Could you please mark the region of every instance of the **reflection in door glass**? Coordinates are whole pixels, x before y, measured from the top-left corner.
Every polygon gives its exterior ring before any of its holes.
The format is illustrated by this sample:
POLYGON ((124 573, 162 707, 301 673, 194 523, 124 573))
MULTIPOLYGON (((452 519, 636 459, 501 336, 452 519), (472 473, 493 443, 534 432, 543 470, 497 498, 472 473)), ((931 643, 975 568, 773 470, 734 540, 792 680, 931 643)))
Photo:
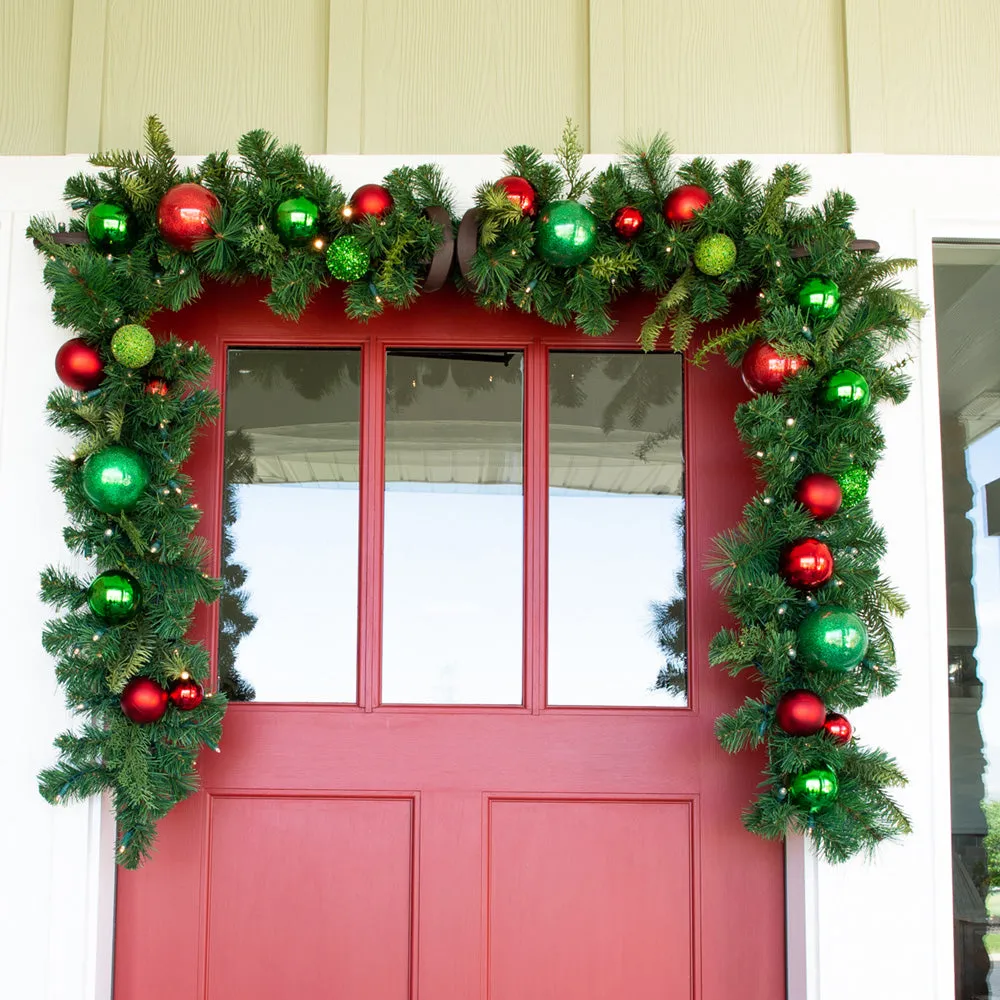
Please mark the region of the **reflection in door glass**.
POLYGON ((523 530, 522 454, 522 354, 514 352, 388 352, 386 407, 382 701, 389 703, 521 704, 522 698, 522 600, 523 530))
POLYGON ((685 705, 687 688, 682 422, 683 418, 681 357, 668 354, 554 353, 550 360, 548 702, 557 705, 685 705))
POLYGON ((223 594, 220 602, 219 685, 233 700, 355 702, 357 686, 357 595, 358 571, 360 352, 356 350, 236 349, 229 350, 226 397, 222 566, 223 594))
POLYGON ((996 335, 996 316, 1000 306, 1000 246, 946 245, 934 247, 935 306, 937 325, 946 560, 948 650, 952 799, 951 803, 956 983, 956 1000, 1000 997, 1000 342, 996 335))

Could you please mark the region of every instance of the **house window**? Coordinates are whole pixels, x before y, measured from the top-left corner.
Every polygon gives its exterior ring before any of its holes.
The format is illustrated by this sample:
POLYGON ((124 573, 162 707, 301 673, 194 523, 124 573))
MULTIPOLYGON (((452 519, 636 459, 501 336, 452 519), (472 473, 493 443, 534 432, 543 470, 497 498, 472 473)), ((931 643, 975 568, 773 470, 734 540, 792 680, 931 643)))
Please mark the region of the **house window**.
POLYGON ((538 340, 496 348, 381 344, 374 339, 358 347, 229 347, 226 356, 222 574, 226 588, 220 605, 219 684, 233 700, 387 705, 684 707, 687 703, 683 411, 683 374, 680 356, 664 353, 566 350, 557 337, 551 346, 538 340), (371 696, 358 684, 376 663, 371 696))

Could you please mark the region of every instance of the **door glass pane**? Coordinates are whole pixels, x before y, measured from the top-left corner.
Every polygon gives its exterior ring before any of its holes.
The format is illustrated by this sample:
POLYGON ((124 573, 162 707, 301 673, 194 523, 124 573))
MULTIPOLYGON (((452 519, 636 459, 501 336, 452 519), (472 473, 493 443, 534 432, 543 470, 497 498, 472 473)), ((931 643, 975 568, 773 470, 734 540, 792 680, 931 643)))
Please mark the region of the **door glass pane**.
POLYGON ((359 480, 360 354, 359 350, 271 349, 232 349, 228 355, 225 424, 226 439, 223 524, 223 594, 220 604, 219 671, 221 688, 233 699, 292 702, 356 702, 359 480))
POLYGON ((548 692, 550 705, 685 705, 687 687, 682 423, 682 361, 676 354, 553 353, 550 358, 548 692))
POLYGON ((523 544, 522 437, 522 354, 513 352, 397 352, 388 352, 387 367, 382 701, 396 703, 520 704, 522 700, 522 580, 523 544))
POLYGON ((951 803, 956 990, 958 1000, 1000 997, 1000 342, 996 335, 996 316, 1000 306, 1000 246, 935 245, 934 272, 938 351, 946 562, 951 771, 951 803))

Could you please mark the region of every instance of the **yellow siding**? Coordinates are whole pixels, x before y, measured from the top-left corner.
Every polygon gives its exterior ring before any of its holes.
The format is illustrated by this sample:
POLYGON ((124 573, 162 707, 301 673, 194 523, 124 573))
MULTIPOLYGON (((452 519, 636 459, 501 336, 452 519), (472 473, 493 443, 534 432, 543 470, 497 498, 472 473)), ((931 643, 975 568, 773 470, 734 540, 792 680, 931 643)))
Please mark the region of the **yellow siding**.
POLYGON ((802 152, 861 151, 1000 154, 1000 0, 0 0, 0 154, 77 152, 140 144, 143 116, 158 112, 184 154, 231 146, 242 131, 262 126, 312 152, 462 153, 496 151, 515 141, 551 148, 567 115, 575 118, 591 151, 613 152, 620 138, 665 129, 679 149, 692 152, 802 152))

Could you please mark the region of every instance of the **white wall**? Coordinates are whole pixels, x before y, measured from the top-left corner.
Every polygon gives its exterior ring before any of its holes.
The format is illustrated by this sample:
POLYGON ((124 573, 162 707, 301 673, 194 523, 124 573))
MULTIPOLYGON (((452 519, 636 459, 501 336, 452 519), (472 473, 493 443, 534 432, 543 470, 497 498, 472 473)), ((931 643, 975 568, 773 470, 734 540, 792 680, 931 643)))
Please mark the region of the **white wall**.
MULTIPOLYGON (((48 487, 48 463, 68 442, 44 424, 44 399, 55 382, 52 358, 67 334, 52 325, 38 257, 22 234, 31 213, 64 211, 59 197, 64 178, 82 166, 82 158, 0 158, 0 525, 4 527, 0 580, 8 716, 3 772, 6 805, 0 825, 0 852, 6 874, 0 892, 0 963, 4 995, 25 1000, 108 1000, 110 989, 111 825, 98 804, 52 809, 37 796, 34 774, 52 758, 51 739, 67 721, 50 662, 39 645, 45 610, 37 599, 38 571, 48 561, 67 561, 60 535, 62 504, 48 487)), ((897 694, 852 715, 860 736, 896 755, 912 780, 901 796, 916 831, 901 844, 883 846, 876 860, 831 867, 817 863, 800 843, 790 844, 788 869, 790 997, 796 1000, 864 1000, 946 998, 953 992, 944 573, 933 313, 929 314, 911 348, 915 388, 907 403, 883 414, 889 449, 870 490, 876 516, 888 528, 889 552, 884 569, 905 593, 913 609, 895 633, 903 677, 897 694)), ((919 257, 919 266, 907 279, 927 303, 932 301, 931 238, 956 235, 1000 239, 1000 158, 796 156, 813 174, 815 199, 831 186, 849 190, 859 199, 858 235, 880 240, 884 254, 919 257)), ((440 157, 466 206, 478 181, 502 172, 495 157, 440 157)), ((329 157, 322 160, 348 188, 379 176, 401 157, 329 157)), ((783 158, 755 157, 764 171, 783 158)))

